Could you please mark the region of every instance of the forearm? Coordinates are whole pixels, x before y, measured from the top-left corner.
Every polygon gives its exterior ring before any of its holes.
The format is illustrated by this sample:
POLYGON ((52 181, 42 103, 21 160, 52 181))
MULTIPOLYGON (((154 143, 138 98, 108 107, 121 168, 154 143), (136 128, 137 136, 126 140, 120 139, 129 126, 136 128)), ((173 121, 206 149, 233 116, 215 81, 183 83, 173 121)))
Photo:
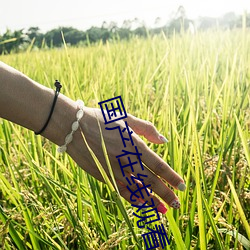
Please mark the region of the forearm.
MULTIPOLYGON (((37 83, 18 71, 1 62, 0 63, 0 117, 8 120, 34 131, 38 131, 42 128, 48 117, 54 97, 54 90, 37 83)), ((58 145, 63 144, 65 135, 70 131, 72 122, 75 118, 76 105, 72 100, 61 94, 59 95, 54 112, 48 125, 42 135, 58 145)))

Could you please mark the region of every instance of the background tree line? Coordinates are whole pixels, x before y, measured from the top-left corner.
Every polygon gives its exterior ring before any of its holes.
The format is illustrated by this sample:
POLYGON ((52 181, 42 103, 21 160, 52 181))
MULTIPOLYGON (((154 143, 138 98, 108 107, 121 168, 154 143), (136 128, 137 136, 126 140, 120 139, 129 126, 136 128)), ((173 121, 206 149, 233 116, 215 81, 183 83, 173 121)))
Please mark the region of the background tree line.
POLYGON ((30 27, 26 32, 24 29, 12 31, 8 29, 4 34, 0 35, 0 54, 21 51, 25 50, 29 47, 36 48, 46 48, 61 47, 63 43, 62 38, 62 32, 63 34, 67 45, 78 46, 83 46, 102 41, 104 43, 113 40, 117 40, 129 39, 134 36, 143 37, 158 34, 163 32, 166 36, 170 36, 173 32, 177 33, 188 30, 193 33, 197 30, 205 30, 213 28, 228 29, 240 28, 244 19, 245 25, 246 27, 250 27, 250 14, 245 13, 244 18, 231 12, 218 19, 206 17, 202 17, 196 20, 191 20, 186 17, 185 10, 181 5, 173 18, 163 25, 161 18, 156 18, 154 27, 149 29, 146 26, 144 22, 136 18, 133 20, 125 20, 120 28, 117 23, 113 22, 108 23, 104 21, 101 27, 92 27, 86 31, 82 31, 71 27, 59 27, 51 30, 43 34, 38 27, 30 27))

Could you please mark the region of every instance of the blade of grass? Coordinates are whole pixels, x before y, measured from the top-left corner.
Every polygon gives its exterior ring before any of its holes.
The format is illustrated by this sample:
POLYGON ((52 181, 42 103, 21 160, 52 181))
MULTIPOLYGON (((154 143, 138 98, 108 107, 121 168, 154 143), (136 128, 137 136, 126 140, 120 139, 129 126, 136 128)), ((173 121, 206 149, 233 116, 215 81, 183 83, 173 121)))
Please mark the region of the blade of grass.
POLYGON ((250 227, 247 220, 243 210, 240 202, 235 189, 232 183, 232 182, 228 176, 227 175, 227 179, 233 196, 235 203, 236 206, 241 219, 244 226, 249 239, 250 239, 250 227))
POLYGON ((219 234, 217 229, 213 218, 210 210, 206 200, 203 194, 202 193, 202 198, 205 209, 208 216, 208 218, 210 222, 215 238, 217 244, 216 248, 217 250, 217 248, 221 250, 225 249, 223 245, 222 244, 222 240, 219 234))
POLYGON ((166 216, 169 222, 170 227, 169 228, 173 234, 175 240, 175 244, 176 244, 178 250, 180 249, 183 250, 187 249, 181 235, 180 229, 177 225, 172 213, 169 210, 166 214, 166 216))

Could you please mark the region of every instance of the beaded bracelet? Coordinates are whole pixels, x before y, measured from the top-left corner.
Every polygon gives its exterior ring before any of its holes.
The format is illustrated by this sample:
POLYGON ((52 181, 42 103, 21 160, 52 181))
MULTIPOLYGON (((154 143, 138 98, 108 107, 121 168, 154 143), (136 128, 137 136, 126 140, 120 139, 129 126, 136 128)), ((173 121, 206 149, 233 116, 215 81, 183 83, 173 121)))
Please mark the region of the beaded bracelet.
POLYGON ((79 122, 83 116, 84 114, 83 108, 84 106, 84 102, 80 100, 77 100, 77 106, 79 109, 77 113, 76 114, 76 118, 77 120, 73 122, 71 127, 72 131, 65 137, 65 141, 63 146, 58 147, 57 151, 60 153, 62 153, 66 151, 67 149, 67 145, 72 142, 73 138, 73 135, 75 132, 79 127, 79 122))

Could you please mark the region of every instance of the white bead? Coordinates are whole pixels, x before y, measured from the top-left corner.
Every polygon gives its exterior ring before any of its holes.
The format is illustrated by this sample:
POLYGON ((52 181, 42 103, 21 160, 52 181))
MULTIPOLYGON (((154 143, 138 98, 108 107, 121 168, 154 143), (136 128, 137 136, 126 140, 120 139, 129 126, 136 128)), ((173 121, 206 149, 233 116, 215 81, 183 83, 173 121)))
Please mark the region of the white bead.
POLYGON ((77 112, 76 117, 78 121, 83 117, 84 113, 83 109, 81 109, 77 112))
POLYGON ((67 135, 65 139, 65 143, 66 145, 70 143, 70 141, 71 143, 73 139, 73 135, 72 134, 74 133, 71 133, 67 135))
POLYGON ((60 153, 62 153, 66 151, 67 150, 67 146, 66 145, 62 145, 64 146, 58 147, 57 151, 60 153))
POLYGON ((76 102, 79 108, 83 108, 84 106, 84 102, 81 100, 77 100, 76 102))
POLYGON ((76 121, 72 124, 72 131, 76 132, 75 131, 79 128, 79 123, 80 122, 76 121))

